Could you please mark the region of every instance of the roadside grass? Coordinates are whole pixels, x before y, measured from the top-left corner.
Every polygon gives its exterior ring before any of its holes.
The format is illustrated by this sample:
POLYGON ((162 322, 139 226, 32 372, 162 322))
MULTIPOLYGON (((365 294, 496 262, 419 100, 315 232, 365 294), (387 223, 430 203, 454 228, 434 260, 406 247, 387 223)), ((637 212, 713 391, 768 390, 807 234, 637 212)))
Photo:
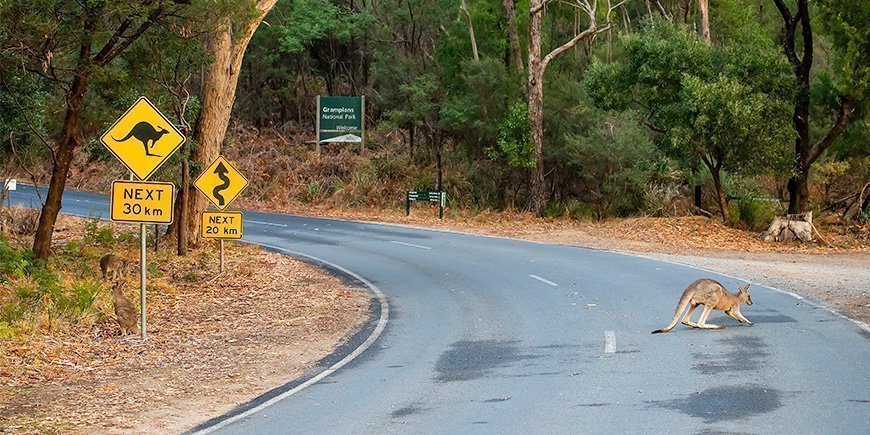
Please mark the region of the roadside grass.
POLYGON ((98 263, 101 256, 108 252, 123 248, 124 243, 117 238, 111 226, 102 225, 95 220, 89 221, 80 237, 63 237, 63 224, 59 225, 60 236, 53 247, 55 254, 48 261, 35 259, 30 249, 32 230, 30 223, 38 212, 17 207, 5 210, 4 216, 9 230, 0 235, 0 339, 13 339, 26 340, 27 336, 67 331, 77 326, 87 326, 107 321, 112 308, 107 285, 101 281, 98 263))

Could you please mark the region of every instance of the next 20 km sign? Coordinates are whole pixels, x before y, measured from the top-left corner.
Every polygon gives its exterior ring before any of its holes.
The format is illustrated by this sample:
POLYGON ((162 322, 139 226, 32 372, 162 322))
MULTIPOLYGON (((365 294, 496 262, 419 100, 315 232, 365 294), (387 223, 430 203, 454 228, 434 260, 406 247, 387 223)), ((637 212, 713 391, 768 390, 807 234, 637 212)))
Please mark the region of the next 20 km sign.
POLYGON ((215 212, 207 211, 202 213, 201 234, 202 238, 227 239, 240 239, 243 234, 243 216, 241 212, 215 212))
POLYGON ((112 183, 111 198, 111 220, 116 222, 162 224, 169 224, 173 222, 174 187, 173 183, 155 182, 142 182, 117 180, 112 183))

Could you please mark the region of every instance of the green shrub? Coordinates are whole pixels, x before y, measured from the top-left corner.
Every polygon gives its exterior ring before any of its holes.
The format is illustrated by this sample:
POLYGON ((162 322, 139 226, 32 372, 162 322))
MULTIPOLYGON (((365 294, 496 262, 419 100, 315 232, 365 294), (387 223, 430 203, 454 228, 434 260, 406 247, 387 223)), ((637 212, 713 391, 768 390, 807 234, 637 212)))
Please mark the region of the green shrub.
POLYGON ((747 228, 753 231, 763 231, 776 216, 776 212, 771 203, 762 201, 753 196, 744 196, 736 202, 736 210, 732 210, 732 216, 736 217, 739 221, 745 224, 747 228))
POLYGON ((95 218, 88 221, 85 226, 85 235, 83 239, 84 244, 95 245, 105 246, 113 244, 116 240, 112 226, 101 226, 98 219, 95 218))
POLYGON ((12 247, 4 237, 0 236, 0 283, 8 283, 11 279, 24 277, 32 262, 33 256, 31 251, 27 250, 17 250, 12 247))

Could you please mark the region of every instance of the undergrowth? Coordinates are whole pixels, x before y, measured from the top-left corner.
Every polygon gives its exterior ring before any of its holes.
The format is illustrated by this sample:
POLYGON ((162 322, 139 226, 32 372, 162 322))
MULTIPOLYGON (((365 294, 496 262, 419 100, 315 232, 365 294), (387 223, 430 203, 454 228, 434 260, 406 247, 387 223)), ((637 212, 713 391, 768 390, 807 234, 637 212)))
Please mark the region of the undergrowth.
POLYGON ((94 219, 87 222, 81 235, 53 245, 53 255, 47 260, 36 259, 30 249, 31 234, 20 234, 14 233, 0 234, 0 339, 85 326, 107 321, 112 310, 109 283, 102 280, 99 268, 99 258, 107 253, 133 247, 133 239, 128 237, 126 242, 120 241, 110 225, 102 224, 94 219))

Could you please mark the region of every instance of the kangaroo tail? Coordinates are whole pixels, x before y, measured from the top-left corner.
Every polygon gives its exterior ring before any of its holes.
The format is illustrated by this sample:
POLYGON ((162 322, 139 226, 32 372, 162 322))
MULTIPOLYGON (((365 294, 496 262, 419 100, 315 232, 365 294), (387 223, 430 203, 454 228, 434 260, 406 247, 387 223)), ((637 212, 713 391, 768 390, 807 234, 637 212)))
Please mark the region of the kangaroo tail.
POLYGON ((112 139, 116 141, 117 142, 123 142, 127 140, 131 137, 133 136, 134 132, 131 130, 128 134, 128 135, 121 139, 117 139, 112 136, 112 139))
POLYGON ((680 316, 685 310, 691 299, 692 295, 690 292, 685 292, 680 299, 675 311, 674 317, 668 326, 658 330, 652 331, 652 334, 664 333, 668 332, 674 328, 678 322, 680 316))

